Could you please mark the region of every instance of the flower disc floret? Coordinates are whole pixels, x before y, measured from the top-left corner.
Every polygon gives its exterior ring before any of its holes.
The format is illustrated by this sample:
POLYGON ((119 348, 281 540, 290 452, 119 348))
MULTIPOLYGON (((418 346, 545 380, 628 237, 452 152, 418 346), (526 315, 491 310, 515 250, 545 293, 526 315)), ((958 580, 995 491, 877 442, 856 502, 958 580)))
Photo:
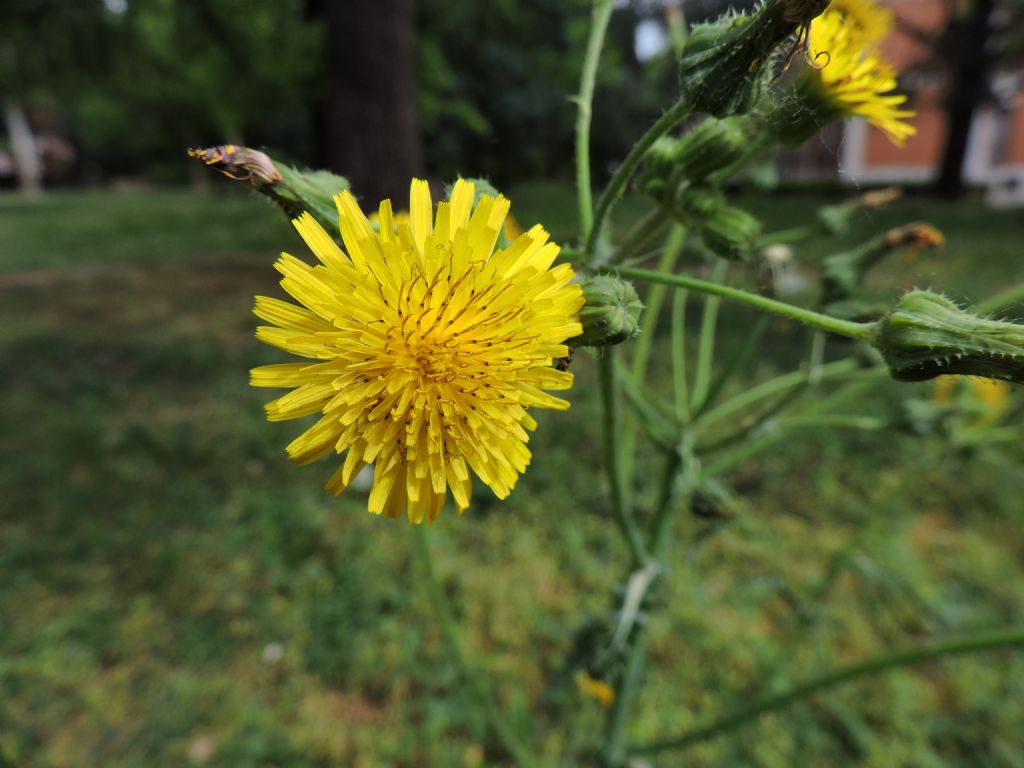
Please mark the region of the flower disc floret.
POLYGON ((576 315, 584 300, 569 264, 552 265, 560 250, 538 224, 502 249, 494 249, 510 206, 506 198, 483 196, 474 208, 474 185, 461 180, 434 214, 427 183, 413 180, 408 221, 395 222, 390 201, 381 202, 375 229, 346 190, 336 198, 344 250, 306 213, 293 223, 321 263, 315 267, 285 253, 277 263, 282 286, 301 306, 268 297, 256 297, 255 314, 270 324, 256 330, 259 340, 313 361, 264 366, 252 370, 253 386, 295 388, 265 407, 272 422, 319 414, 319 420, 287 447, 290 458, 304 464, 334 453, 347 455, 327 484, 329 492, 340 494, 365 465, 375 469, 367 508, 375 514, 432 522, 441 512, 449 489, 460 513, 470 506, 472 472, 500 498, 507 497, 531 460, 527 435, 537 424, 527 410, 532 407, 565 409, 570 403, 545 391, 569 389, 573 375, 552 368, 552 361, 569 354, 564 341, 582 332, 576 315))

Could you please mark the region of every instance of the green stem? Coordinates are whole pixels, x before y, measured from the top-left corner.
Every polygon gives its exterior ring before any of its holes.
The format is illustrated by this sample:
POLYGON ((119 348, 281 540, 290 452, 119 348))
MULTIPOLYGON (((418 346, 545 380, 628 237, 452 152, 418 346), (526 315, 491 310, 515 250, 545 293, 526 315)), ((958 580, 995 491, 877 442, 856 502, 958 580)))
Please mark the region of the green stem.
POLYGON ((630 260, 638 254, 662 232, 669 222, 665 212, 660 206, 656 206, 637 221, 623 237, 616 247, 615 252, 610 259, 610 263, 622 263, 630 260))
MULTIPOLYGON (((645 656, 647 623, 635 623, 627 640, 628 647, 625 671, 609 716, 605 744, 602 754, 603 764, 609 768, 617 768, 624 764, 626 754, 625 745, 626 729, 631 711, 640 687, 645 656)), ((661 485, 650 536, 650 551, 658 559, 662 555, 676 504, 677 496, 677 480, 682 461, 680 453, 673 453, 668 456, 663 472, 661 485)), ((644 596, 662 573, 662 567, 653 562, 648 564, 643 572, 634 572, 633 577, 641 577, 644 593, 637 597, 638 603, 642 604, 644 596)))
POLYGON ((616 171, 608 185, 602 193, 597 204, 593 224, 585 241, 584 251, 588 262, 593 263, 596 246, 605 220, 612 206, 624 190, 637 166, 653 143, 685 118, 691 112, 687 102, 681 98, 660 117, 636 143, 616 171))
MULTIPOLYGON (((706 402, 709 391, 712 373, 718 310, 720 301, 718 297, 712 295, 705 298, 698 350, 697 363, 690 403, 691 411, 700 411, 706 402)), ((720 259, 715 265, 712 276, 712 282, 717 284, 722 282, 726 275, 728 263, 720 259)))
POLYGON ((528 753, 508 724, 508 720, 499 710, 488 687, 485 683, 480 670, 471 669, 462 652, 458 627, 449 602, 435 569, 428 541, 427 525, 415 525, 415 545, 426 575, 426 585, 434 614, 463 682, 486 717, 489 725, 517 766, 528 768, 540 765, 528 753))
POLYGON ((891 669, 918 663, 945 656, 963 654, 999 648, 1024 646, 1024 628, 1010 628, 965 636, 940 642, 931 642, 881 655, 872 659, 828 672, 783 692, 766 697, 718 720, 675 737, 636 747, 631 752, 638 755, 648 755, 670 750, 678 749, 728 733, 768 712, 775 711, 829 688, 869 675, 881 673, 891 669))
POLYGON ((685 290, 679 290, 674 293, 671 311, 671 356, 674 400, 677 418, 685 423, 690 420, 689 398, 687 381, 685 339, 686 341, 686 306, 689 292, 685 290))
MULTIPOLYGON (((807 382, 807 374, 803 371, 793 371, 753 386, 705 413, 700 420, 702 425, 711 424, 746 408, 764 399, 807 382)), ((847 359, 823 365, 820 372, 819 380, 841 376, 857 370, 859 363, 852 359, 847 359)))
POLYGON ((1024 282, 981 302, 978 306, 978 311, 983 314, 991 314, 1008 308, 1018 303, 1024 302, 1024 282))
POLYGON ((643 566, 648 559, 639 530, 628 503, 626 495, 626 478, 623 473, 622 457, 619 448, 619 430, 621 418, 616 373, 615 349, 606 347, 599 355, 599 371, 603 410, 604 432, 604 452, 606 469, 609 479, 613 515, 624 539, 629 547, 634 566, 643 566))
POLYGON ((868 416, 851 414, 824 414, 818 415, 795 416, 785 419, 785 428, 816 428, 820 427, 857 429, 870 431, 883 429, 890 424, 886 419, 868 416))
MULTIPOLYGON (((707 396, 704 402, 704 408, 707 409, 710 403, 715 402, 736 373, 740 370, 745 370, 747 363, 759 348, 760 341, 767 326, 769 318, 765 315, 759 315, 743 342, 737 346, 721 368, 720 372, 711 385, 707 396)), ((701 413, 697 413, 695 418, 700 418, 701 413)), ((682 290, 677 293, 686 293, 682 290)))
POLYGON ((763 248, 768 246, 780 244, 789 244, 806 239, 816 233, 819 228, 817 225, 804 225, 766 234, 758 240, 758 246, 763 248))
POLYGON ((638 624, 634 630, 622 682, 616 695, 609 717, 604 748, 602 754, 602 764, 608 768, 618 768, 624 764, 626 755, 625 736, 629 715, 641 682, 645 653, 647 624, 638 624))
POLYGON ((678 59, 681 55, 687 41, 688 33, 682 0, 677 0, 677 2, 668 4, 665 7, 670 40, 673 50, 674 55, 678 59))
MULTIPOLYGON (((667 286, 655 284, 651 286, 646 298, 646 304, 640 333, 635 342, 632 364, 633 379, 640 385, 644 383, 649 357, 656 331, 662 305, 667 294, 667 286)), ((672 229, 664 245, 656 270, 660 273, 672 273, 676 264, 685 240, 685 228, 677 224, 672 229)))
POLYGON ((824 331, 864 341, 870 340, 876 331, 877 323, 864 323, 847 321, 739 289, 679 274, 666 275, 655 271, 629 267, 620 267, 615 270, 620 276, 694 290, 728 299, 814 327, 824 331))
MULTIPOLYGON (((677 451, 668 456, 663 472, 658 504, 652 524, 649 542, 649 550, 655 558, 661 558, 668 536, 671 521, 676 507, 677 487, 677 482, 680 470, 683 464, 682 457, 677 451)), ((697 479, 688 472, 688 476, 684 478, 688 492, 695 484, 697 479)))
POLYGON ((592 21, 583 63, 579 93, 577 98, 576 145, 576 164, 577 190, 581 238, 585 241, 589 238, 593 222, 593 209, 590 170, 590 128, 592 113, 592 102, 598 66, 610 17, 613 9, 613 0, 595 0, 592 15, 592 21))
MULTIPOLYGON (((634 345, 631 369, 636 391, 641 391, 646 378, 647 366, 661 310, 668 288, 661 285, 652 285, 646 297, 646 306, 643 316, 641 330, 634 345)), ((664 272, 672 272, 674 268, 685 241, 685 228, 675 224, 666 240, 656 270, 664 272)), ((633 418, 628 417, 623 421, 622 436, 622 453, 623 473, 624 477, 632 477, 635 464, 636 445, 637 441, 636 425, 633 418)))
POLYGON ((848 416, 841 414, 822 413, 790 418, 777 423, 771 431, 746 440, 733 451, 723 455, 707 465, 704 473, 710 477, 720 476, 734 469, 747 459, 757 454, 784 437, 789 428, 836 427, 869 430, 877 430, 889 425, 884 420, 863 416, 848 416))

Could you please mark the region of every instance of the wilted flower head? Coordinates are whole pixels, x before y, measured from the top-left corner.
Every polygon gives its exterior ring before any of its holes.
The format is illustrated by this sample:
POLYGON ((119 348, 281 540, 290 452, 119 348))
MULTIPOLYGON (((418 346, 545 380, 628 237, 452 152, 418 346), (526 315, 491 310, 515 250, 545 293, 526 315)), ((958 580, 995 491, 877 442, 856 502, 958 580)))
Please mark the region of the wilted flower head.
POLYGON ((258 187, 281 181, 282 177, 280 172, 267 154, 258 150, 229 144, 206 148, 193 148, 188 150, 188 156, 197 159, 231 179, 246 181, 258 187))
POLYGON ((396 518, 405 511, 412 522, 434 521, 442 511, 449 487, 459 513, 470 505, 471 470, 501 498, 507 496, 530 461, 527 431, 537 425, 527 411, 531 406, 564 409, 570 404, 543 391, 571 387, 572 375, 552 368, 552 360, 569 354, 563 341, 582 332, 576 314, 584 300, 568 264, 552 266, 559 250, 539 224, 497 252, 494 247, 509 209, 508 199, 483 196, 475 206, 472 183, 456 183, 449 201, 438 204, 435 219, 427 183, 412 181, 409 222, 395 226, 390 200, 379 205, 379 231, 375 231, 347 190, 336 198, 345 252, 309 214, 293 223, 322 264, 313 267, 285 253, 275 266, 284 276, 281 284, 302 306, 257 296, 255 314, 273 325, 258 328, 258 339, 312 361, 259 367, 252 371, 253 386, 296 388, 266 406, 269 420, 284 420, 320 413, 320 420, 288 446, 289 457, 301 464, 346 451, 346 459, 327 483, 329 492, 340 494, 364 465, 374 464, 374 477, 368 505, 371 512, 396 518))

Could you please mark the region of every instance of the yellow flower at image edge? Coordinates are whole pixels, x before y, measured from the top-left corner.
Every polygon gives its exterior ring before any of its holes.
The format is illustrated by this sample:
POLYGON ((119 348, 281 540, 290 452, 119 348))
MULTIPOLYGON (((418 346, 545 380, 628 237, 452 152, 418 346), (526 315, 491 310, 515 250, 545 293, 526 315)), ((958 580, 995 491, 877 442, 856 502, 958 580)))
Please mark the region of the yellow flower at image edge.
POLYGON ((894 24, 894 15, 891 9, 877 4, 871 0, 833 0, 826 11, 831 14, 839 14, 842 18, 849 34, 855 37, 861 46, 876 46, 881 44, 890 33, 894 24))
POLYGON ((809 53, 811 69, 825 98, 839 111, 846 115, 862 117, 886 134, 894 144, 902 145, 906 139, 916 133, 916 128, 905 120, 917 113, 899 107, 906 102, 906 96, 890 93, 897 87, 896 70, 877 53, 876 48, 880 40, 872 40, 861 25, 845 18, 843 12, 830 8, 811 23, 809 53))
POLYGON ((569 264, 552 265, 560 250, 541 226, 535 226, 501 250, 493 250, 510 205, 505 197, 482 197, 473 210, 474 186, 460 179, 447 202, 438 203, 435 219, 427 183, 412 181, 409 221, 395 226, 390 200, 379 204, 379 231, 375 231, 348 191, 336 197, 345 252, 307 213, 293 223, 321 263, 313 267, 286 253, 277 262, 282 287, 303 306, 267 297, 256 297, 255 314, 272 325, 257 329, 258 340, 313 361, 264 366, 252 369, 253 386, 295 388, 265 407, 272 422, 321 413, 321 418, 286 448, 291 459, 302 464, 348 451, 344 461, 327 483, 327 490, 338 495, 367 463, 375 466, 368 511, 394 518, 406 512, 412 522, 434 521, 442 511, 449 488, 460 513, 470 505, 472 471, 501 499, 507 496, 531 460, 527 432, 536 426, 528 407, 566 409, 570 403, 543 391, 569 389, 573 377, 550 366, 553 360, 569 354, 563 341, 582 333, 576 315, 584 301, 569 264))

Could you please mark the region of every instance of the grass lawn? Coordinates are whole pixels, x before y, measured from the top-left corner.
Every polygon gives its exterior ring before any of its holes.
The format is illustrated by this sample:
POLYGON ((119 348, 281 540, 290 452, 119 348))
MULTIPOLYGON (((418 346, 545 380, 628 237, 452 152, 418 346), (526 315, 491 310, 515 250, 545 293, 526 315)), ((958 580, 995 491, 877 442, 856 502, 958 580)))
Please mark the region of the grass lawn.
MULTIPOLYGON (((260 200, 220 186, 207 195, 178 191, 53 193, 37 204, 0 196, 0 766, 103 766, 107 768, 401 766, 420 768, 511 764, 465 697, 426 600, 408 525, 373 518, 359 490, 335 499, 321 491, 331 465, 291 466, 282 451, 298 427, 264 422, 261 405, 271 395, 248 388, 248 368, 286 358, 253 340, 252 295, 279 293, 271 263, 282 248, 305 257, 304 248, 286 222, 260 200)), ((634 735, 641 741, 692 727, 740 703, 821 670, 921 638, 1024 623, 1023 450, 1018 442, 966 452, 910 433, 808 432, 736 468, 734 516, 680 520, 677 547, 652 620, 651 672, 634 735)), ((441 575, 456 607, 472 662, 489 668, 512 724, 530 733, 537 750, 558 766, 590 765, 606 711, 579 691, 564 663, 578 629, 610 609, 612 589, 626 576, 626 553, 611 533, 597 443, 593 359, 581 352, 570 412, 540 414, 532 466, 509 501, 499 504, 478 488, 473 509, 460 520, 447 511, 432 533, 441 575)), ((1013 766, 1024 752, 1024 653, 999 652, 944 661, 848 685, 664 761, 664 765, 1013 766)), ((889 263, 872 279, 876 292, 891 297, 898 286, 957 286, 953 294, 979 299, 1023 279, 1020 213, 908 200, 862 219, 845 242, 808 241, 796 253, 805 262, 895 224, 926 219, 946 231, 947 251, 889 263)), ((520 222, 544 221, 560 240, 572 237, 574 201, 565 187, 538 183, 510 191, 520 222)), ((787 325, 771 325, 747 383, 800 363, 806 339, 787 325)), ((792 226, 822 201, 806 194, 741 198, 774 229, 792 226)), ((928 397, 928 386, 884 385, 848 405, 852 413, 882 413, 907 390, 928 397)), ((723 305, 720 330, 726 350, 743 341, 754 316, 723 305)), ((629 199, 617 211, 622 227, 643 208, 629 199)), ((653 493, 654 480, 641 479, 635 491, 642 503, 653 493)), ((690 328, 697 329, 701 306, 693 300, 690 328)), ((668 355, 659 338, 654 359, 668 355)))

